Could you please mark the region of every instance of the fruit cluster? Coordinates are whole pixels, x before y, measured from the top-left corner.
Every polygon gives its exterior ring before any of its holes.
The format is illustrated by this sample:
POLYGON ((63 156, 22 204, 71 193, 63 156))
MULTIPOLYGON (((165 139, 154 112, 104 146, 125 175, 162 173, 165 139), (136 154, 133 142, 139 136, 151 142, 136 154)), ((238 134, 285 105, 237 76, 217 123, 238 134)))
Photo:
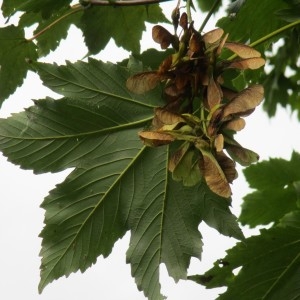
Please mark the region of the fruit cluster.
POLYGON ((130 77, 127 81, 127 88, 133 92, 141 94, 156 87, 159 83, 163 83, 163 96, 166 102, 164 107, 156 108, 151 130, 143 131, 138 134, 146 145, 154 147, 180 141, 169 162, 169 170, 172 174, 174 180, 183 181, 184 185, 189 186, 196 185, 203 177, 211 190, 222 197, 229 198, 231 194, 230 184, 237 176, 235 161, 243 165, 248 165, 258 160, 258 155, 252 151, 241 146, 233 137, 236 132, 244 128, 245 124, 244 117, 252 113, 257 105, 262 101, 264 92, 262 85, 253 85, 239 92, 225 87, 222 76, 226 70, 234 68, 240 70, 261 68, 265 62, 258 51, 246 45, 227 41, 228 36, 220 27, 202 35, 194 27, 193 22, 188 22, 187 13, 179 14, 179 9, 175 9, 172 16, 174 28, 174 35, 160 25, 153 26, 152 36, 155 42, 159 43, 162 49, 166 49, 171 45, 175 52, 164 60, 156 71, 143 72, 130 77), (224 48, 234 53, 231 59, 225 60, 220 57, 224 48), (178 27, 181 32, 177 35, 178 27))

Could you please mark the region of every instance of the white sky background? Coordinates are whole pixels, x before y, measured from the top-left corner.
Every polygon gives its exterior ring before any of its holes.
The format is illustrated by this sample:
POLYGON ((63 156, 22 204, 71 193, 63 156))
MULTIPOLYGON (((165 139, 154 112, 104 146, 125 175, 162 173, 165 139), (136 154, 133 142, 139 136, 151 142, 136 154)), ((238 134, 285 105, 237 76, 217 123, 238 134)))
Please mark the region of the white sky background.
MULTIPOLYGON (((38 207, 43 199, 56 184, 62 182, 70 170, 54 174, 35 175, 30 171, 26 171, 8 162, 5 157, 0 156, 0 299, 11 300, 21 299, 36 300, 60 300, 64 299, 81 300, 141 300, 145 299, 144 295, 138 291, 130 274, 130 266, 125 264, 125 255, 129 241, 129 234, 116 243, 112 253, 107 259, 99 258, 96 264, 90 268, 83 274, 79 272, 71 275, 68 279, 62 278, 52 283, 46 287, 42 295, 38 295, 39 270, 40 260, 39 255, 41 240, 37 237, 43 227, 44 211, 38 207)), ((299 137, 300 125, 295 115, 280 108, 275 118, 270 120, 260 107, 252 115, 246 118, 247 126, 242 132, 238 134, 237 139, 242 145, 255 151, 264 159, 271 157, 281 157, 289 159, 293 149, 300 151, 300 141, 299 137)), ((211 267, 215 260, 224 256, 226 250, 235 244, 235 240, 223 236, 214 230, 209 228, 205 224, 201 224, 200 229, 203 236, 204 248, 201 262, 192 259, 189 274, 200 274, 211 267)), ((37 75, 30 71, 23 86, 4 103, 0 111, 0 117, 6 117, 12 113, 20 111, 33 104, 31 99, 40 99, 54 94, 42 85, 37 75)), ((168 277, 166 269, 162 265, 162 291, 171 300, 199 300, 214 300, 219 290, 207 290, 203 287, 192 282, 181 281, 176 285, 172 279, 168 277)), ((62 42, 60 48, 43 60, 50 62, 55 61, 62 65, 66 59, 73 62, 83 57, 87 53, 80 31, 72 26, 67 40, 62 42)), ((233 213, 239 215, 241 199, 250 191, 239 168, 239 178, 233 183, 233 213)), ((112 52, 114 57, 120 57, 125 55, 124 51, 118 49, 112 45, 109 50, 103 51, 100 56, 103 60, 112 59, 112 52)), ((144 36, 143 43, 147 48, 156 46, 151 37, 151 24, 144 36)), ((174 1, 163 5, 169 12, 174 6, 174 1)), ((204 30, 208 31, 213 28, 214 23, 210 22, 204 30)), ((4 20, 0 18, 0 25, 3 26, 4 20)), ((250 231, 246 230, 244 234, 249 235, 250 231)))

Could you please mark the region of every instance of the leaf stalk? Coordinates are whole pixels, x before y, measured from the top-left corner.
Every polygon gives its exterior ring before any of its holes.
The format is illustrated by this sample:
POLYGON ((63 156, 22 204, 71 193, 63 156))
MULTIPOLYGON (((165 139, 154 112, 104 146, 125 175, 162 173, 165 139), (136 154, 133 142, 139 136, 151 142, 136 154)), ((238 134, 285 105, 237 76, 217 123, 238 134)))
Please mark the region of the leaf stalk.
MULTIPOLYGON (((250 44, 248 45, 251 47, 255 47, 278 35, 285 31, 294 27, 298 25, 300 25, 300 19, 292 23, 286 25, 266 35, 250 44)), ((237 57, 236 53, 228 58, 228 60, 231 60, 237 57)))
POLYGON ((292 23, 286 25, 276 30, 269 34, 268 34, 254 42, 249 45, 252 47, 254 47, 262 43, 263 43, 269 39, 270 39, 279 34, 291 28, 296 26, 296 25, 300 24, 300 19, 292 23))
POLYGON ((199 32, 202 32, 207 23, 212 15, 219 4, 221 0, 215 0, 215 1, 212 6, 206 17, 201 25, 201 28, 200 26, 199 32))
POLYGON ((79 4, 77 4, 71 7, 71 11, 68 12, 57 19, 31 37, 32 38, 27 39, 29 42, 34 40, 47 31, 55 25, 61 21, 69 16, 78 12, 84 9, 84 7, 79 4))

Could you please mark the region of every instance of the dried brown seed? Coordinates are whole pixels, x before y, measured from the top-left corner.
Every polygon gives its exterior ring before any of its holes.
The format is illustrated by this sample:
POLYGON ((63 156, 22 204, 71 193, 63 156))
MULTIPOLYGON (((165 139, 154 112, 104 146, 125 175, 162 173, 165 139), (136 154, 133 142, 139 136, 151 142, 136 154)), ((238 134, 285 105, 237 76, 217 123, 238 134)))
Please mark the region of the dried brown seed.
POLYGON ((163 75, 159 75, 157 72, 153 71, 154 72, 145 72, 136 74, 132 76, 127 79, 126 86, 130 91, 135 93, 138 94, 142 94, 148 91, 153 89, 157 86, 160 81, 166 79, 167 77, 163 75))
POLYGON ((185 12, 183 13, 182 14, 179 21, 179 25, 185 30, 187 29, 188 25, 188 17, 186 13, 185 12))
POLYGON ((215 148, 217 152, 221 152, 223 150, 224 144, 224 136, 222 134, 218 134, 215 138, 214 143, 215 148))
POLYGON ((207 100, 209 108, 211 109, 220 103, 222 99, 223 95, 222 96, 222 91, 218 83, 217 84, 212 76, 211 76, 209 80, 208 86, 207 89, 207 100))
POLYGON ((242 58, 249 58, 260 57, 261 55, 261 53, 249 46, 244 44, 232 42, 228 42, 224 44, 224 48, 226 48, 230 50, 242 58))
POLYGON ((253 58, 249 58, 237 60, 235 60, 229 63, 226 67, 227 68, 234 68, 243 70, 248 69, 253 69, 251 70, 257 69, 261 67, 265 64, 265 60, 263 58, 259 57, 255 57, 253 58))
POLYGON ((216 42, 221 38, 224 33, 223 29, 219 28, 214 29, 206 33, 202 36, 204 42, 208 44, 212 44, 216 42))
POLYGON ((223 107, 222 118, 225 118, 231 115, 239 114, 240 115, 249 111, 255 109, 256 106, 260 104, 263 99, 264 95, 264 90, 262 85, 254 85, 247 88, 242 91, 235 97, 223 107))
POLYGON ((215 157, 209 152, 207 151, 200 150, 203 156, 203 161, 200 167, 202 168, 201 170, 207 184, 210 189, 215 193, 222 197, 229 198, 231 195, 231 189, 224 173, 215 157))
POLYGON ((223 152, 220 152, 216 153, 216 158, 225 175, 228 182, 231 183, 236 179, 238 175, 236 170, 235 167, 235 162, 231 159, 222 151, 223 152))
POLYGON ((165 109, 161 108, 156 108, 155 111, 155 116, 152 123, 155 129, 156 127, 156 129, 160 128, 165 125, 169 125, 181 123, 185 123, 185 120, 179 115, 171 112, 165 109))
POLYGON ((244 119, 239 117, 237 118, 235 118, 227 122, 226 122, 222 125, 222 129, 226 130, 239 131, 243 129, 244 128, 246 123, 244 119))

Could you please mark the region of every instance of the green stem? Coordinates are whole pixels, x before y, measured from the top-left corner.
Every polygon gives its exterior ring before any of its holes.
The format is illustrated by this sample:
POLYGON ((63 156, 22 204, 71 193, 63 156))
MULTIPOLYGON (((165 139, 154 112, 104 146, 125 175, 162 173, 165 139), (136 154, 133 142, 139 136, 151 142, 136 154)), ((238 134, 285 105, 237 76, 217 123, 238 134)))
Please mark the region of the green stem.
POLYGON ((192 22, 191 9, 191 0, 187 0, 186 3, 186 7, 188 19, 189 24, 190 23, 192 22))
POLYGON ((212 6, 206 17, 203 22, 199 30, 199 32, 202 32, 207 23, 212 15, 219 4, 221 0, 215 0, 215 1, 212 6))
POLYGON ((251 47, 254 47, 262 43, 263 43, 269 39, 270 39, 275 36, 299 24, 300 24, 300 20, 298 20, 294 22, 280 28, 265 36, 250 44, 251 47))
MULTIPOLYGON (((255 47, 261 44, 285 31, 298 25, 300 25, 300 20, 298 20, 294 22, 286 25, 272 32, 257 40, 250 44, 248 45, 251 47, 255 47)), ((237 57, 237 55, 235 54, 228 58, 228 60, 231 60, 237 57)))
POLYGON ((31 41, 37 38, 41 35, 47 31, 55 25, 67 17, 84 9, 84 7, 79 4, 75 4, 77 5, 72 6, 70 11, 67 13, 63 15, 54 21, 31 37, 32 38, 27 39, 27 41, 31 41))

